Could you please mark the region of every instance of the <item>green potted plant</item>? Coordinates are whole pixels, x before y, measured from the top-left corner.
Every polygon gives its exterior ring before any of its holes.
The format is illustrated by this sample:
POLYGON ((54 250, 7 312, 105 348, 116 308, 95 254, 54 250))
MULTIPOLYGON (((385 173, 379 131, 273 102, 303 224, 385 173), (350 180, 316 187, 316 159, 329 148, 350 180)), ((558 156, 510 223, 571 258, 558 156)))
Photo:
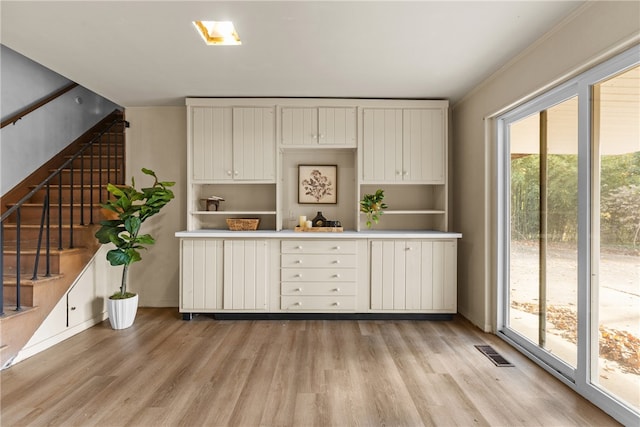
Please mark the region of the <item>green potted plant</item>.
POLYGON ((360 202, 360 211, 365 213, 367 218, 366 224, 368 228, 372 227, 373 223, 378 223, 381 215, 383 214, 383 210, 387 208, 387 204, 383 203, 384 196, 384 192, 382 189, 378 189, 374 194, 365 194, 360 202))
POLYGON ((101 227, 94 236, 103 244, 111 243, 116 247, 108 251, 106 257, 112 266, 123 266, 122 278, 119 290, 109 297, 107 304, 111 326, 115 329, 123 329, 132 325, 137 311, 138 295, 127 291, 128 270, 130 265, 141 260, 141 256, 139 250, 155 243, 155 239, 149 234, 140 234, 141 225, 149 218, 158 213, 174 196, 173 192, 168 188, 173 186, 175 182, 159 181, 153 170, 143 168, 142 172, 153 177, 154 181, 152 186, 139 190, 135 189, 135 181, 133 177, 131 185, 118 186, 111 184, 107 184, 107 191, 114 197, 101 204, 107 215, 107 219, 100 222, 101 227))

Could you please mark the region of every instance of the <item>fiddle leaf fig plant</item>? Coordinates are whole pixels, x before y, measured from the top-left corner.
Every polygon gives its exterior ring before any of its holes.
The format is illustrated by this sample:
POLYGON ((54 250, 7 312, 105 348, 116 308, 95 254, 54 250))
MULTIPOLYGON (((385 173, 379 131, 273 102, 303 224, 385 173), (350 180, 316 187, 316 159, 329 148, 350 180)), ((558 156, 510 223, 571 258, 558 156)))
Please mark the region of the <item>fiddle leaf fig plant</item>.
POLYGON ((384 196, 384 192, 382 189, 378 189, 374 194, 365 194, 360 202, 360 211, 365 213, 367 218, 366 224, 368 228, 372 227, 373 223, 378 223, 381 215, 383 214, 383 210, 387 208, 387 204, 383 203, 384 196))
POLYGON ((111 299, 123 299, 136 296, 126 290, 128 269, 131 264, 142 260, 140 250, 155 243, 155 239, 149 234, 139 234, 141 226, 146 220, 159 212, 175 196, 170 189, 176 182, 159 181, 154 171, 144 168, 142 172, 153 177, 154 181, 152 186, 139 190, 135 189, 135 181, 133 177, 130 185, 119 186, 107 183, 107 191, 114 197, 101 204, 102 208, 110 212, 109 218, 100 222, 101 228, 96 232, 95 236, 101 244, 111 243, 115 244, 115 249, 108 251, 106 257, 112 266, 124 265, 122 276, 120 291, 111 296, 111 299))

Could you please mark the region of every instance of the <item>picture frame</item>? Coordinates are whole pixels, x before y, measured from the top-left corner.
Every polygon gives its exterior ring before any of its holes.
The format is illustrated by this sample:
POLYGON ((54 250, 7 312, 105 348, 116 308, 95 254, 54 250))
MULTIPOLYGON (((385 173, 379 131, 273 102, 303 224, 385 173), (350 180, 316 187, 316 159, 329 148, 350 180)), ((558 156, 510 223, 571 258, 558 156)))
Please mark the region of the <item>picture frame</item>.
POLYGON ((298 165, 298 204, 337 204, 337 186, 338 182, 337 169, 337 165, 298 165))

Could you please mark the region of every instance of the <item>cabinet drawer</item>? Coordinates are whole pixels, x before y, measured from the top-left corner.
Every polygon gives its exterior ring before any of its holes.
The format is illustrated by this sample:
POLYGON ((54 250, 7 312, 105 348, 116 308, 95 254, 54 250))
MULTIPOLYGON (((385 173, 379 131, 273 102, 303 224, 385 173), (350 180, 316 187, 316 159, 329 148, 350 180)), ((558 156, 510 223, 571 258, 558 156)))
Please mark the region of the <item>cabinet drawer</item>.
POLYGON ((326 254, 283 254, 281 257, 281 268, 329 268, 337 269, 348 268, 356 268, 356 256, 352 254, 334 254, 330 255, 326 254))
POLYGON ((328 296, 355 295, 356 290, 356 286, 355 282, 336 283, 316 282, 309 282, 297 283, 285 282, 281 284, 281 295, 300 296, 328 296))
POLYGON ((292 311, 355 311, 355 296, 283 296, 281 299, 281 309, 292 311))
POLYGON ((351 282, 356 280, 356 269, 332 269, 310 268, 306 269, 296 268, 286 268, 281 270, 281 282, 351 282))
POLYGON ((352 240, 324 240, 320 241, 302 240, 285 240, 281 242, 281 251, 283 254, 288 253, 293 253, 328 254, 356 254, 356 242, 352 240))

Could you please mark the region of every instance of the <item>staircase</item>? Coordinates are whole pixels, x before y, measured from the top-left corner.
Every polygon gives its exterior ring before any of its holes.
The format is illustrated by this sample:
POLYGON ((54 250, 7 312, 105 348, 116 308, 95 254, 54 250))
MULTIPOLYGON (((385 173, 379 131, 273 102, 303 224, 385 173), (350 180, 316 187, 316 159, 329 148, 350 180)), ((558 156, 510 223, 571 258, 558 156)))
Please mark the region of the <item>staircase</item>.
POLYGON ((0 321, 0 367, 7 368, 50 312, 64 295, 100 246, 94 236, 102 218, 100 202, 109 196, 105 188, 107 183, 122 184, 124 180, 125 128, 128 124, 120 111, 115 111, 71 144, 66 149, 2 198, 2 223, 0 229, 0 239, 2 247, 0 269, 3 283, 0 295, 3 305, 0 321))

